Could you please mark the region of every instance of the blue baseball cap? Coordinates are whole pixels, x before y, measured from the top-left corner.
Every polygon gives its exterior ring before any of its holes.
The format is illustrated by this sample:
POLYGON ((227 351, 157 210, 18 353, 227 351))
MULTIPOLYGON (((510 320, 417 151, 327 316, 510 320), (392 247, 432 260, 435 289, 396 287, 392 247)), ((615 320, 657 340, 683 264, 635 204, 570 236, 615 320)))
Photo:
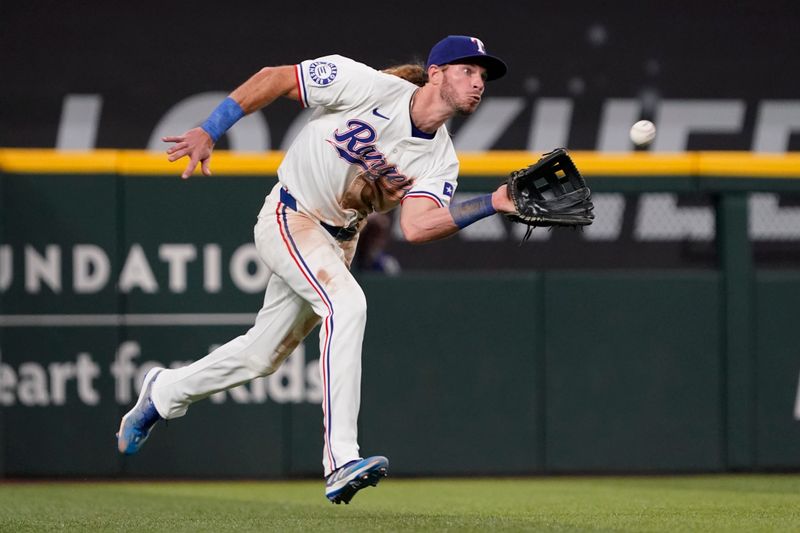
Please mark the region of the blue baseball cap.
POLYGON ((488 54, 482 41, 474 37, 458 35, 450 35, 438 42, 431 50, 427 61, 426 68, 435 65, 441 66, 449 64, 476 64, 484 67, 487 72, 487 81, 500 78, 506 74, 507 66, 501 59, 488 54))

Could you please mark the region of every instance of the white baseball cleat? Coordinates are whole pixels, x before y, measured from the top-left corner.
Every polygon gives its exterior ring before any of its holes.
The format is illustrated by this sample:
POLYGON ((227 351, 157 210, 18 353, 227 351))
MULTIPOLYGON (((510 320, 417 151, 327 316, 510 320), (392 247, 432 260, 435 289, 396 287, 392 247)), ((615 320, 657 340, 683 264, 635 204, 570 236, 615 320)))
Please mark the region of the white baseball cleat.
POLYGON ((376 486, 381 479, 388 475, 388 458, 381 456, 374 456, 364 459, 354 460, 337 469, 326 478, 326 496, 332 503, 339 504, 343 502, 347 505, 358 491, 368 486, 376 486))
POLYGON ((151 400, 151 391, 153 383, 163 368, 157 367, 152 369, 145 375, 137 402, 134 406, 122 419, 117 435, 119 452, 128 455, 137 453, 147 439, 155 423, 162 419, 151 400))

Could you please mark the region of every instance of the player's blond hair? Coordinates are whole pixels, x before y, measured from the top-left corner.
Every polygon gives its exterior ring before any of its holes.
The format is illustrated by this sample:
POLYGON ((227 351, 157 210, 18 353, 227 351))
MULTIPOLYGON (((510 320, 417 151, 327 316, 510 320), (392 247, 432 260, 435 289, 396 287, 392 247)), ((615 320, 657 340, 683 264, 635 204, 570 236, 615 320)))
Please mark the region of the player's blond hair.
POLYGON ((427 81, 427 72, 423 65, 419 64, 403 64, 393 66, 383 69, 383 72, 389 74, 397 76, 410 82, 420 87, 424 86, 427 81))

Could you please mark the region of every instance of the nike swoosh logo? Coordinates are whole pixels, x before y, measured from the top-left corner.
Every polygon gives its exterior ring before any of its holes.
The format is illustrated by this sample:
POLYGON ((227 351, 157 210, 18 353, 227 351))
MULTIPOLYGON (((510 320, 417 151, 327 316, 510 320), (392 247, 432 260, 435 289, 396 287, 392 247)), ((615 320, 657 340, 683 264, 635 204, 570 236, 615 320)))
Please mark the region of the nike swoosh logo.
POLYGON ((373 109, 372 112, 374 115, 387 120, 390 120, 390 118, 382 114, 378 111, 378 107, 377 107, 373 109))

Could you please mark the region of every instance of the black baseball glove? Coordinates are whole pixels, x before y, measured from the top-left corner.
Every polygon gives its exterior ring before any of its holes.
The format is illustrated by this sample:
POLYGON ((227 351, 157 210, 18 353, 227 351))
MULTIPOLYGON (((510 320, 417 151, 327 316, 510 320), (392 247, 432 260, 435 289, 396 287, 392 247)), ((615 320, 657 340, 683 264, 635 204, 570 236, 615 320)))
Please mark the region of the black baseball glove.
POLYGON ((516 212, 505 215, 512 221, 534 227, 577 227, 591 224, 594 218, 591 192, 582 176, 564 148, 558 148, 542 156, 538 162, 524 169, 512 173, 507 180, 507 192, 516 208, 516 212))

